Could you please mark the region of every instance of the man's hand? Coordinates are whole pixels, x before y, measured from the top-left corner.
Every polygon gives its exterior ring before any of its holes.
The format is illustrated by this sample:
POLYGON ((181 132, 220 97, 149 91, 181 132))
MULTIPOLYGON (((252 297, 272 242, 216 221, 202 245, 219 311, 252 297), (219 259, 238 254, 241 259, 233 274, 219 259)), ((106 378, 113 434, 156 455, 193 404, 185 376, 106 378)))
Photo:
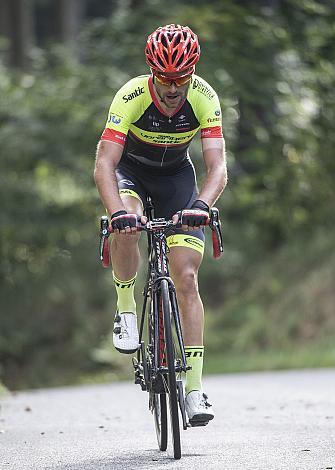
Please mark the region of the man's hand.
POLYGON ((172 217, 174 224, 181 223, 183 231, 192 231, 203 227, 207 225, 209 220, 209 206, 205 202, 200 200, 196 200, 192 205, 190 209, 185 209, 179 212, 172 217))
POLYGON ((137 226, 140 221, 144 225, 148 219, 144 216, 138 216, 137 214, 129 213, 125 210, 121 210, 111 215, 111 225, 115 233, 128 234, 132 234, 130 235, 136 234, 137 230, 137 226))

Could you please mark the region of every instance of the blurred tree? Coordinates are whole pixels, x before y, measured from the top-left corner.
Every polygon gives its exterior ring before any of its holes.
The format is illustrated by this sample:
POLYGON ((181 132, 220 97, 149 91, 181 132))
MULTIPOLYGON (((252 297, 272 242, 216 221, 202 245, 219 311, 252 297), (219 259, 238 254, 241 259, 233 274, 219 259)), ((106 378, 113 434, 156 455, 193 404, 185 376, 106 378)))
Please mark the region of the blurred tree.
POLYGON ((10 44, 9 51, 9 64, 13 67, 25 69, 29 66, 29 54, 35 39, 34 34, 33 2, 29 0, 0 0, 0 34, 8 38, 10 44))
POLYGON ((58 39, 63 42, 73 42, 77 39, 84 15, 86 6, 86 0, 58 0, 54 6, 56 13, 56 18, 57 28, 56 30, 58 39))
MULTIPOLYGON (((70 43, 73 52, 79 54, 77 38, 86 18, 107 17, 117 9, 120 0, 99 1, 89 0, 0 0, 0 34, 8 39, 8 62, 10 66, 23 69, 28 68, 33 46, 44 47, 55 41, 70 43)), ((127 8, 132 4, 126 3, 127 8)))

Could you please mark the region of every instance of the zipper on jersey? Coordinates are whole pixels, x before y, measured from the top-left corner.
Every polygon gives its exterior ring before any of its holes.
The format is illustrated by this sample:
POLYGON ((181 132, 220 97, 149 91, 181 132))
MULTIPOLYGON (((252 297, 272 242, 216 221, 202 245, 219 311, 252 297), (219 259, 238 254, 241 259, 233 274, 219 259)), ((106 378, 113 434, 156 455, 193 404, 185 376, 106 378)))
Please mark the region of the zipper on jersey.
POLYGON ((162 156, 161 165, 160 164, 161 168, 163 165, 163 161, 167 150, 167 146, 165 146, 165 149, 162 156))

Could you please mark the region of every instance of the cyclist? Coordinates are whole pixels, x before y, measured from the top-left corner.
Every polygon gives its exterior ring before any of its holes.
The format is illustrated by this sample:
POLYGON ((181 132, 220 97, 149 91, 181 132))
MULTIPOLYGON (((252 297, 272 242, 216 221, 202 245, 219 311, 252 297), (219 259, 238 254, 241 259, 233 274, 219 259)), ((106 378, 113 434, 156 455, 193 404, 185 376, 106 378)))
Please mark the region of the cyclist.
POLYGON ((106 125, 98 145, 94 177, 100 196, 111 218, 111 224, 115 232, 111 244, 113 276, 117 294, 117 310, 114 322, 113 344, 121 353, 132 353, 137 350, 139 340, 134 293, 134 285, 139 264, 138 233, 135 228, 137 216, 141 216, 144 224, 143 207, 147 194, 152 198, 157 217, 171 218, 176 224, 179 219, 183 228, 175 230, 167 239, 169 250, 170 272, 176 287, 181 316, 187 361, 193 368, 186 375, 186 408, 190 422, 196 425, 205 424, 214 417, 213 407, 209 404, 202 388, 204 309, 199 295, 197 277, 204 250, 204 226, 209 215, 209 209, 216 201, 226 185, 227 176, 224 139, 222 133, 220 104, 216 93, 207 82, 195 74, 195 66, 200 56, 200 48, 197 37, 189 27, 171 24, 156 29, 148 38, 145 50, 146 61, 152 74, 139 76, 128 81, 116 94, 110 108, 106 125), (193 165, 188 152, 189 145, 200 128, 201 132, 202 151, 206 174, 199 194, 193 165))

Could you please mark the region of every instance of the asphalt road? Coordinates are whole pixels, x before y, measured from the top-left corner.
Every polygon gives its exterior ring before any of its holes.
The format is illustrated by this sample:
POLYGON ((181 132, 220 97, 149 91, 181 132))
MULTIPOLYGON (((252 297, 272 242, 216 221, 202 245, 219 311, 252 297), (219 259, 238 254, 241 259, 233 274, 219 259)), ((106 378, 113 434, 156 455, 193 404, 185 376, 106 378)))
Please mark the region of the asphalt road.
POLYGON ((77 470, 172 469, 210 470, 215 469, 240 470, 316 470, 335 469, 335 370, 298 371, 267 373, 234 374, 206 377, 205 382, 206 390, 215 407, 216 418, 206 428, 192 428, 182 432, 182 459, 178 461, 173 460, 171 446, 167 452, 158 452, 152 417, 147 408, 147 394, 131 383, 62 388, 19 393, 2 398, 0 402, 0 469, 22 470, 29 469, 77 470))

